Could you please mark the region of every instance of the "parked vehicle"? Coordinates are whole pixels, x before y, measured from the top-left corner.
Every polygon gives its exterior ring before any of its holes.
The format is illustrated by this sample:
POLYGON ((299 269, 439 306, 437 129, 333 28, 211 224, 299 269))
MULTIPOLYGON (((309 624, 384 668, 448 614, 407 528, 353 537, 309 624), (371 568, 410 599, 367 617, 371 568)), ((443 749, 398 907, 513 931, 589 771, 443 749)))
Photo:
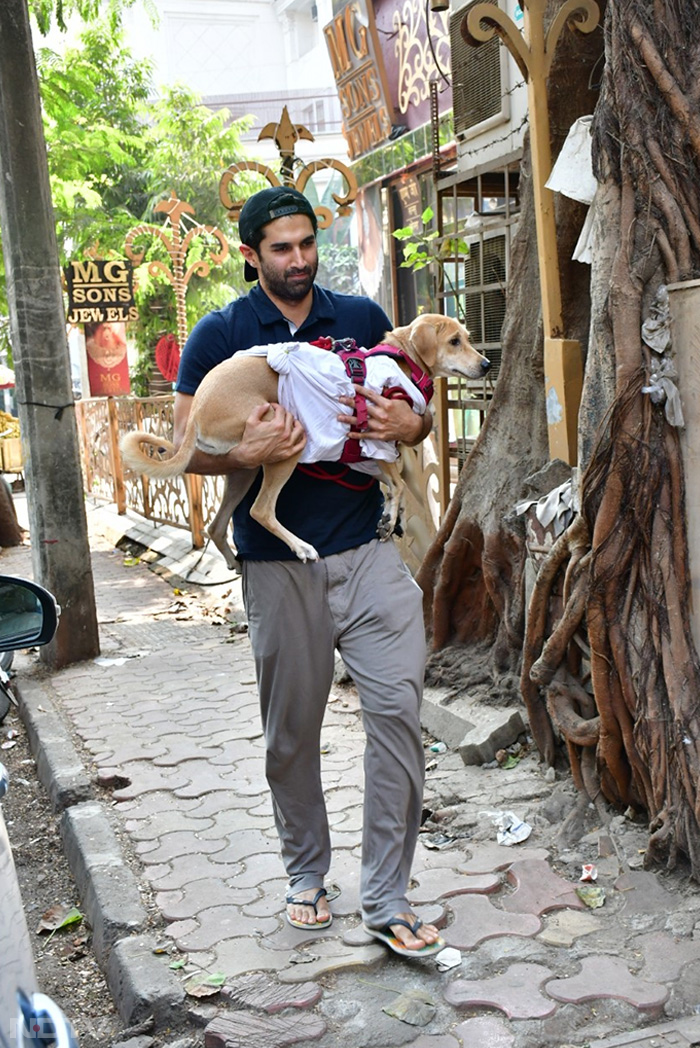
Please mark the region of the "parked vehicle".
POLYGON ((11 576, 0 575, 0 724, 12 705, 17 705, 16 699, 12 691, 9 674, 15 649, 48 643, 54 635, 58 617, 57 605, 52 595, 42 587, 34 583, 11 576))
MULTIPOLYGON (((77 1041, 68 1021, 52 999, 38 991, 30 940, 8 836, 0 804, 0 1048, 26 1048, 42 1046, 60 1048, 77 1048, 77 1041)), ((42 587, 27 580, 0 574, 0 653, 48 643, 53 637, 57 627, 60 610, 52 594, 42 587)), ((0 762, 0 799, 5 796, 12 783, 6 769, 0 762)), ((8 682, 0 687, 0 698, 12 693, 8 682)))

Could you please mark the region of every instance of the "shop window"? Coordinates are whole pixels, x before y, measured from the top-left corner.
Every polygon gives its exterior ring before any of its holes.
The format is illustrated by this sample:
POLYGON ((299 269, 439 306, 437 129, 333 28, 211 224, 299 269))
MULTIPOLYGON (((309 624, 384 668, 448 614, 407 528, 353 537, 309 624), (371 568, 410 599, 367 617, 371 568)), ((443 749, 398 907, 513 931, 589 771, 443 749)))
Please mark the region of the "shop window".
POLYGON ((472 344, 491 361, 492 367, 486 378, 477 380, 451 379, 446 385, 448 432, 439 438, 440 456, 449 462, 450 493, 478 434, 489 407, 502 356, 501 335, 506 309, 506 288, 510 257, 510 242, 517 223, 519 204, 517 164, 512 167, 485 173, 438 191, 442 237, 465 242, 469 250, 456 255, 444 265, 442 295, 443 313, 462 318, 470 333, 472 344))

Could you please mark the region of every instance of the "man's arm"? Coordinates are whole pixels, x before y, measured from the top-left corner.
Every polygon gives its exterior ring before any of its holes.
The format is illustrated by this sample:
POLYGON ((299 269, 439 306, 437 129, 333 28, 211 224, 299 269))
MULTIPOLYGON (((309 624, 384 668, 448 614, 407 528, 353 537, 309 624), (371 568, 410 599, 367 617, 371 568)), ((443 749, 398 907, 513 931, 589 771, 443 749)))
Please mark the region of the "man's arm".
MULTIPOLYGON (((357 389, 367 400, 368 421, 366 429, 359 433, 348 433, 349 438, 358 440, 363 439, 390 441, 398 441, 408 446, 415 446, 426 438, 432 429, 433 420, 431 412, 427 409, 424 415, 418 415, 404 399, 387 399, 366 387, 357 385, 357 389)), ((358 418, 353 413, 337 416, 340 421, 352 426, 356 424, 358 418)), ((354 411, 354 397, 339 397, 340 401, 354 411)))
MULTIPOLYGON (((278 404, 263 404, 253 410, 247 421, 241 441, 237 447, 225 455, 211 455, 195 449, 187 467, 187 472, 208 475, 227 474, 239 469, 257 469, 261 464, 281 461, 301 452, 306 442, 306 436, 302 426, 293 416, 278 404)), ((193 395, 176 392, 174 399, 174 445, 179 448, 183 438, 193 401, 193 395)))

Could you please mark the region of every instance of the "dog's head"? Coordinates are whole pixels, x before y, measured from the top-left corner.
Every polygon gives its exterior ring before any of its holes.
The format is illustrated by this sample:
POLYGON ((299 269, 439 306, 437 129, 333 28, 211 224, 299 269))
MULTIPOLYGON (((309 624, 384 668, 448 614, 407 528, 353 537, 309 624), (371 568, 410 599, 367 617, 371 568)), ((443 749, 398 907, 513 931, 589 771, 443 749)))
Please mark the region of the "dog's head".
POLYGON ((469 333, 463 325, 453 318, 437 314, 423 314, 406 327, 395 329, 391 334, 402 348, 432 376, 459 376, 474 379, 484 376, 490 368, 490 361, 476 350, 469 341, 469 333))

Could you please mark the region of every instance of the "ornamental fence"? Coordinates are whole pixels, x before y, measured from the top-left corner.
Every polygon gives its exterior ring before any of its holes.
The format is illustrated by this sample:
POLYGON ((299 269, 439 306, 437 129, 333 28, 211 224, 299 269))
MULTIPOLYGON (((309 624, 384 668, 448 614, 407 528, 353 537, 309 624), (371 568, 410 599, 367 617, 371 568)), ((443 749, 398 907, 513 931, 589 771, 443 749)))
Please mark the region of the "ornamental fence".
MULTIPOLYGON (((203 548, 206 542, 206 529, 216 515, 224 490, 224 478, 187 474, 167 479, 154 479, 135 473, 124 466, 119 447, 121 436, 131 430, 141 430, 171 440, 173 431, 173 394, 140 398, 131 396, 90 398, 75 401, 76 415, 80 435, 81 455, 85 492, 94 499, 115 505, 118 513, 134 512, 151 521, 190 531, 194 549, 203 548)), ((439 516, 438 467, 434 441, 430 438, 417 449, 402 449, 402 470, 406 484, 406 502, 402 523, 404 535, 399 541, 402 554, 412 571, 416 571, 436 532, 439 516)))

